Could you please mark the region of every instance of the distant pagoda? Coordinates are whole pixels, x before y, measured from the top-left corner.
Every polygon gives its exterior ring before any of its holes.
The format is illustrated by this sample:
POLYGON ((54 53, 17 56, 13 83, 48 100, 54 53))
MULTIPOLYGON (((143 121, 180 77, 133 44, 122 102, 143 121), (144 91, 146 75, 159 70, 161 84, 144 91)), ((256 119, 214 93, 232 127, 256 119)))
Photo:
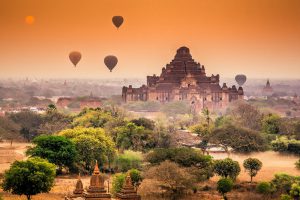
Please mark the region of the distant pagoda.
POLYGON ((134 88, 130 85, 122 88, 122 98, 124 102, 141 101, 155 101, 165 103, 163 102, 180 101, 186 101, 197 110, 200 110, 204 108, 208 108, 214 110, 227 107, 230 102, 240 99, 243 99, 244 94, 242 86, 237 89, 234 85, 228 88, 225 82, 222 87, 219 84, 219 75, 206 76, 205 67, 199 63, 194 61, 190 53, 189 47, 182 47, 178 49, 174 59, 163 68, 160 76, 152 75, 154 76, 147 76, 147 85, 143 85, 138 88, 134 88))
POLYGON ((262 93, 263 95, 269 97, 270 95, 271 97, 274 92, 272 87, 271 86, 269 79, 268 79, 265 86, 264 87, 262 91, 262 93))

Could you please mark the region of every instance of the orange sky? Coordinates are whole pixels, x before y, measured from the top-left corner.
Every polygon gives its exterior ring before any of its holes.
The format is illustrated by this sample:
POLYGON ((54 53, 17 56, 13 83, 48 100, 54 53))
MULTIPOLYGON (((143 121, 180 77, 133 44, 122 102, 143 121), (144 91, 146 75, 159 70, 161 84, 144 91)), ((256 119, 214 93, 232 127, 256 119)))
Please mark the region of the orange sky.
POLYGON ((143 78, 147 75, 160 74, 162 67, 173 59, 176 49, 184 45, 190 48, 193 58, 206 66, 208 75, 220 73, 221 77, 233 77, 238 73, 243 73, 253 78, 299 78, 300 70, 300 0, 0 0, 0 78, 16 77, 93 78, 135 77, 143 78), (120 59, 118 64, 111 74, 103 65, 103 58, 112 53, 120 59), (77 68, 72 67, 68 59, 68 53, 74 50, 81 51, 83 56, 77 68), (122 15, 125 19, 124 23, 118 31, 112 24, 111 19, 113 15, 122 15), (35 16, 35 22, 31 25, 25 24, 25 18, 29 15, 35 16))

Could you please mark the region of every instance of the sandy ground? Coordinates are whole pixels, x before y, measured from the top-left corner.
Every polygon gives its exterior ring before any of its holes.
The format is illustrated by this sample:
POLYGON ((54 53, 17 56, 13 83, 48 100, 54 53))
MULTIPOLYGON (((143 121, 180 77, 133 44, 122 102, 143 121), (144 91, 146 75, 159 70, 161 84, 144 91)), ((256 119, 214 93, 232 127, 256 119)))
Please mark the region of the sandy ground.
MULTIPOLYGON (((241 173, 238 178, 238 181, 249 181, 249 177, 243 168, 242 164, 245 159, 249 157, 257 158, 263 162, 263 166, 261 170, 258 174, 254 179, 254 181, 258 182, 263 180, 267 181, 272 179, 275 173, 284 172, 293 175, 300 175, 300 171, 296 169, 294 163, 299 159, 297 156, 289 155, 284 155, 271 151, 266 152, 256 153, 247 155, 233 154, 230 155, 231 158, 239 162, 241 166, 241 173)), ((12 148, 9 143, 0 143, 0 173, 2 173, 7 169, 13 161, 26 159, 25 152, 27 148, 30 144, 26 143, 13 143, 12 148)), ((60 177, 55 179, 55 185, 52 189, 49 194, 42 194, 34 196, 32 200, 54 200, 63 199, 65 195, 71 193, 73 190, 77 179, 74 175, 74 177, 60 177)), ((1 193, 5 200, 25 200, 24 196, 22 197, 5 193, 0 190, 0 195, 1 193)), ((221 199, 216 192, 207 195, 210 197, 200 196, 196 196, 195 199, 221 199)), ((212 153, 211 155, 216 159, 226 158, 228 154, 222 153, 212 153)), ((84 187, 87 187, 89 184, 89 177, 82 177, 84 187)), ((238 195, 233 198, 243 199, 237 192, 232 195, 238 195)), ((211 181, 213 185, 218 178, 219 177, 213 177, 211 181)), ((253 196, 253 200, 258 198, 253 196)), ((252 199, 252 198, 245 198, 248 199, 252 199)))
MULTIPOLYGON (((241 181, 249 181, 249 176, 245 171, 243 167, 243 161, 248 158, 250 157, 259 159, 263 164, 262 168, 254 179, 254 181, 268 181, 272 179, 276 173, 287 173, 287 174, 300 176, 300 170, 295 169, 295 163, 299 158, 298 156, 292 155, 284 155, 276 152, 270 151, 266 151, 268 152, 254 153, 245 155, 239 154, 231 154, 230 157, 234 160, 238 161, 241 167, 241 172, 238 178, 241 181)), ((214 159, 222 159, 227 157, 227 154, 223 153, 211 153, 210 155, 214 157, 214 159)))

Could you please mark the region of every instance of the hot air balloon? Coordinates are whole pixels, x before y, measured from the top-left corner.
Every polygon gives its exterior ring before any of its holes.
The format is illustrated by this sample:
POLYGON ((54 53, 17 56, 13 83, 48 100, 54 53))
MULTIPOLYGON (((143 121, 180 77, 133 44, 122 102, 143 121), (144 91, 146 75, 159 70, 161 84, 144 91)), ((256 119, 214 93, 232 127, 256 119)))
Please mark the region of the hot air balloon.
POLYGON ((239 74, 235 76, 235 79, 239 86, 241 86, 246 82, 247 78, 246 76, 242 74, 239 74))
POLYGON ((81 53, 76 51, 74 51, 70 53, 69 56, 70 61, 72 62, 75 67, 76 67, 76 66, 81 59, 81 53))
POLYGON ((118 61, 117 57, 112 55, 108 55, 110 56, 107 56, 104 58, 104 62, 107 67, 110 71, 111 72, 113 68, 117 65, 118 61))
POLYGON ((124 20, 122 16, 114 16, 112 19, 113 24, 118 28, 121 26, 124 20))

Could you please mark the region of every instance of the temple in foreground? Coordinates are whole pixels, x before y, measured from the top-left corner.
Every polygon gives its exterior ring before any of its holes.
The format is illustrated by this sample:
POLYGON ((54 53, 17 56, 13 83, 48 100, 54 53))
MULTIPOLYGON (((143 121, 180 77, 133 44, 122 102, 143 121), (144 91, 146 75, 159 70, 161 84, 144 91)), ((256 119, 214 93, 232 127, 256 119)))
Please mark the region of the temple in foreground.
POLYGON ((202 110, 203 108, 207 108, 211 110, 216 110, 226 108, 230 102, 244 98, 243 87, 236 88, 236 86, 228 87, 225 82, 221 88, 219 81, 220 78, 218 74, 216 75, 206 76, 205 67, 199 63, 194 61, 190 53, 189 47, 182 47, 178 49, 174 59, 162 69, 160 76, 152 75, 154 76, 147 76, 147 85, 143 85, 138 88, 134 88, 130 85, 122 88, 122 98, 124 102, 141 101, 157 101, 161 103, 175 101, 186 101, 196 110, 202 110))

